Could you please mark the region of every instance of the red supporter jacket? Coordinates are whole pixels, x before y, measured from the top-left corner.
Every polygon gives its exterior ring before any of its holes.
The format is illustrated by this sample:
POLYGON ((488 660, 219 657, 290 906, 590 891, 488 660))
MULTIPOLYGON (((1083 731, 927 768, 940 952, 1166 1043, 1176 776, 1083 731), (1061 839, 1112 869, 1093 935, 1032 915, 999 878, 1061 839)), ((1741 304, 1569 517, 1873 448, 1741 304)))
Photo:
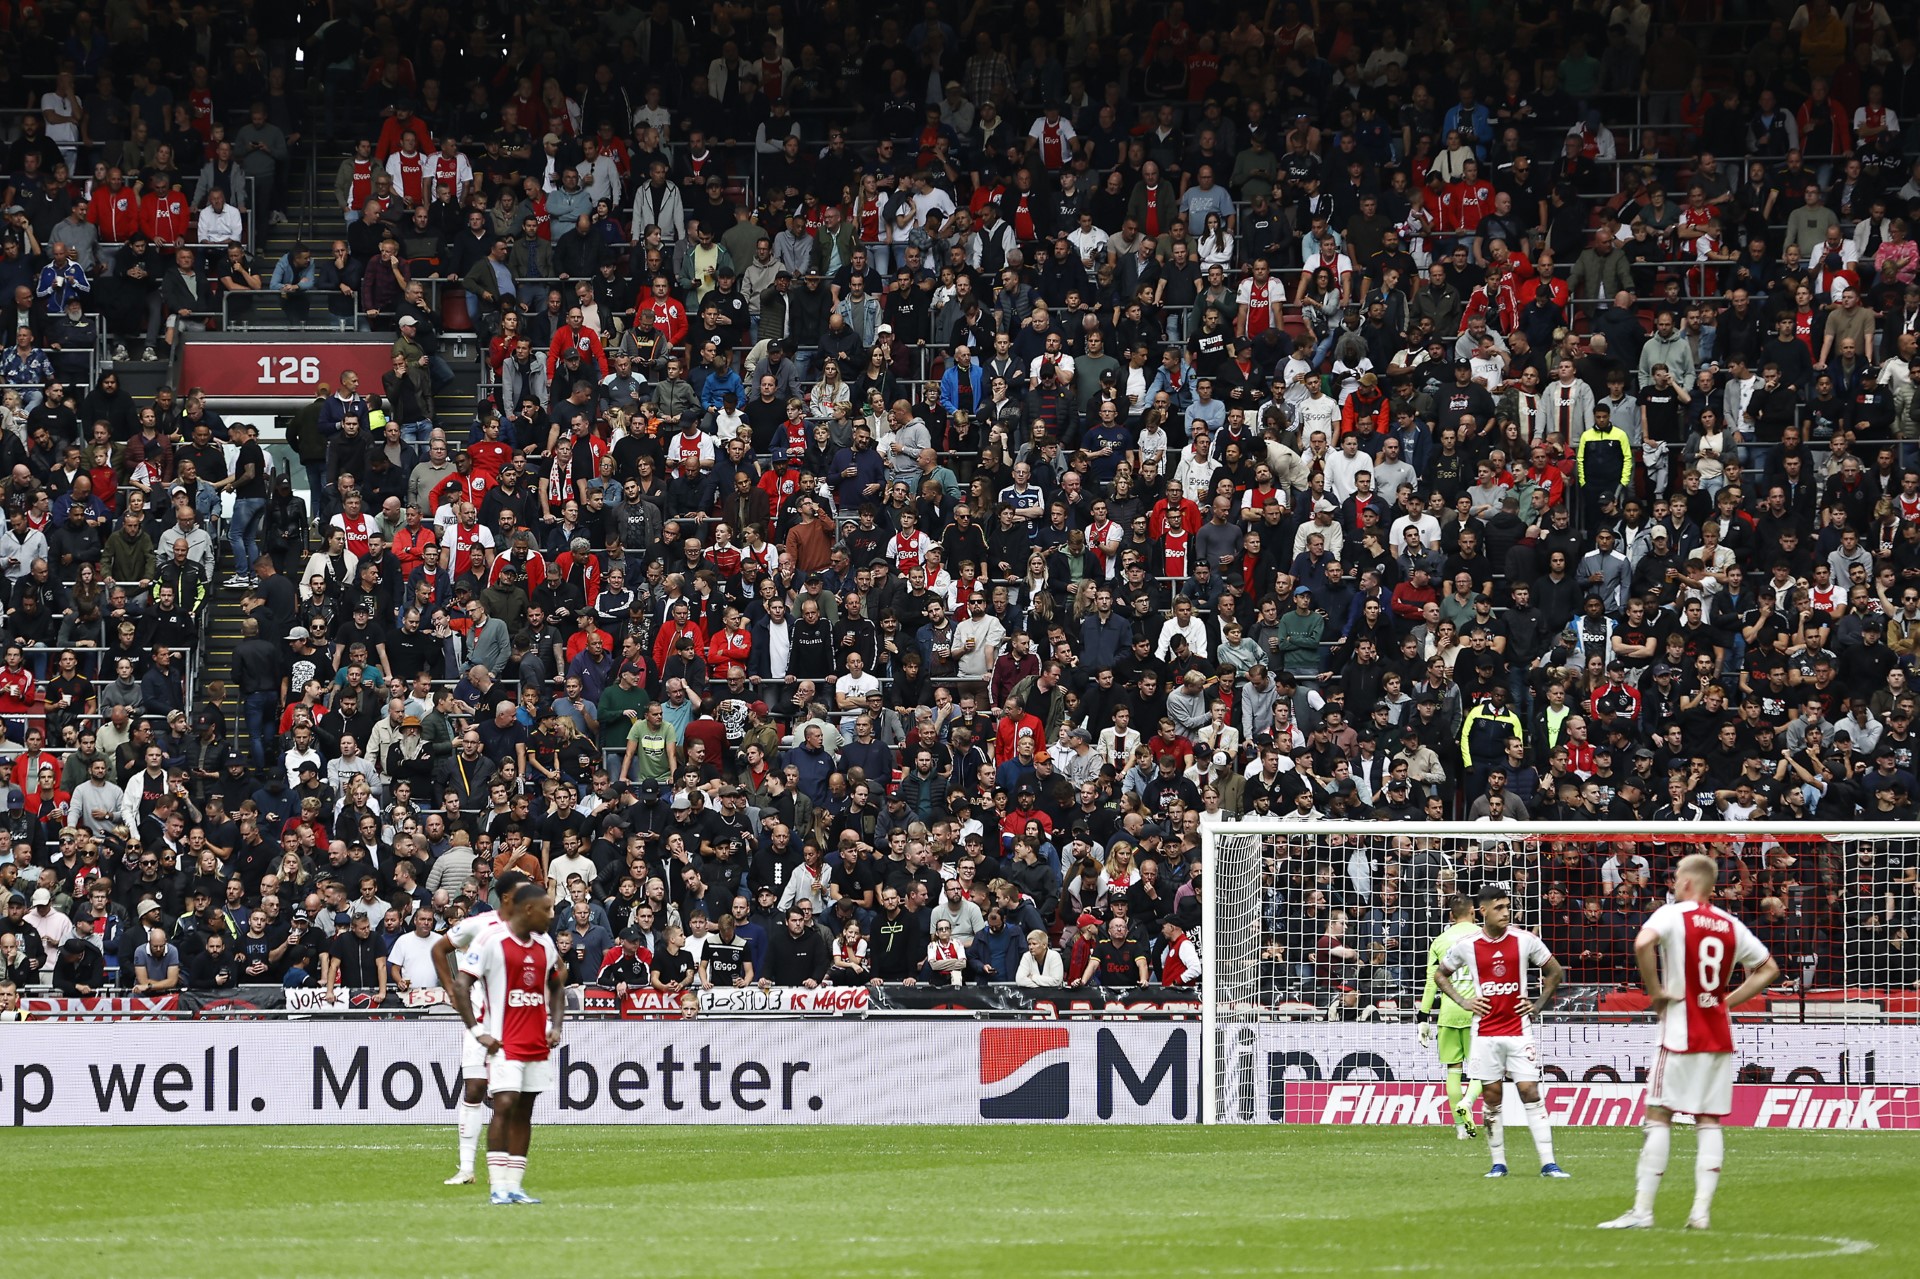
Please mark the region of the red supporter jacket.
POLYGON ((700 623, 691 621, 683 625, 677 624, 670 620, 662 624, 656 636, 652 654, 655 671, 663 670, 667 659, 672 653, 677 638, 683 633, 693 635, 697 652, 704 652, 708 646, 708 639, 705 629, 700 623))
POLYGON ((728 664, 735 663, 745 666, 751 653, 752 643, 750 633, 744 629, 732 631, 723 629, 712 636, 706 648, 706 661, 711 672, 723 674, 728 664))
POLYGON ((489 585, 497 584, 506 568, 510 566, 522 568, 526 575, 526 588, 530 595, 544 584, 547 574, 547 565, 545 559, 537 553, 530 553, 523 563, 516 560, 515 555, 511 551, 497 555, 489 571, 489 585))
POLYGON ((89 201, 89 220, 96 226, 101 241, 111 243, 123 243, 142 227, 142 198, 129 187, 123 186, 117 190, 103 185, 95 189, 89 201))
POLYGON ((424 549, 439 544, 432 526, 424 522, 417 528, 411 528, 404 525, 395 532, 392 543, 392 550, 400 562, 403 579, 410 576, 424 562, 424 549))
POLYGON ((159 244, 170 246, 192 240, 193 228, 188 202, 178 191, 170 190, 165 193, 151 192, 142 199, 141 225, 151 239, 159 244))
POLYGON ((563 324, 555 332, 547 359, 547 376, 551 379, 564 352, 569 347, 577 347, 585 358, 598 368, 598 377, 605 378, 608 373, 608 362, 599 336, 591 327, 582 326, 578 329, 563 324))

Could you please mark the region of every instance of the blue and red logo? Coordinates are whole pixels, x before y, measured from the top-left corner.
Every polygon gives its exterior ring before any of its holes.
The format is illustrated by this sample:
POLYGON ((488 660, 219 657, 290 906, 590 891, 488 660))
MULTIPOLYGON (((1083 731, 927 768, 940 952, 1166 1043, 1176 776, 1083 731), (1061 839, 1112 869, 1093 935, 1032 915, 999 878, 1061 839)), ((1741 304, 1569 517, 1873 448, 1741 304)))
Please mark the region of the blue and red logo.
POLYGON ((984 1091, 980 1103, 981 1118, 992 1120, 1063 1120, 1069 1117, 1071 1107, 1069 1045, 1071 1036, 1065 1027, 985 1027, 979 1033, 980 1083, 984 1091), (1000 1084, 1003 1089, 985 1096, 984 1089, 1000 1084))

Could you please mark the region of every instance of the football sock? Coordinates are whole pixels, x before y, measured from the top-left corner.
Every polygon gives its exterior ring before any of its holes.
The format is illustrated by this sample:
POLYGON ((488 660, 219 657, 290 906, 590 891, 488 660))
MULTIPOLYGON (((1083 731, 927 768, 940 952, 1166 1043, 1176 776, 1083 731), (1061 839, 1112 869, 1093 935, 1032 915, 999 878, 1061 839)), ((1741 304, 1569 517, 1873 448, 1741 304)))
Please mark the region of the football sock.
POLYGON ((510 1155, 505 1157, 506 1169, 508 1180, 506 1188, 511 1191, 518 1191, 522 1189, 527 1159, 523 1156, 516 1157, 510 1155))
POLYGON ((1462 1103, 1463 1093, 1461 1070, 1458 1066, 1448 1066, 1446 1073, 1445 1089, 1450 1108, 1457 1111, 1462 1103))
POLYGON ((1691 1216, 1704 1216, 1709 1212, 1724 1161, 1724 1131, 1719 1125, 1700 1125, 1697 1130, 1696 1177, 1696 1190, 1691 1216))
POLYGON ((478 1143, 483 1127, 484 1106, 477 1103, 469 1103, 463 1100, 458 1106, 459 1166, 460 1173, 469 1173, 473 1171, 478 1143))
POLYGON ((1528 1126, 1542 1166, 1555 1162, 1551 1124, 1542 1101, 1523 1102, 1528 1126))
POLYGON ((1648 1122, 1645 1126, 1643 1147, 1637 1162, 1635 1212, 1651 1214, 1669 1160, 1671 1141, 1671 1129, 1669 1125, 1648 1122))
POLYGON ((1483 1081, 1474 1080, 1467 1082, 1464 1094, 1464 1103, 1469 1109, 1480 1097, 1483 1090, 1483 1081))
POLYGON ((1503 1165, 1506 1161, 1504 1145, 1504 1125, 1497 1113, 1490 1110, 1486 1123, 1488 1144, 1492 1165, 1503 1165))
POLYGON ((504 1152, 489 1150, 486 1155, 490 1190, 494 1192, 504 1192, 511 1187, 510 1173, 507 1162, 509 1158, 504 1152))

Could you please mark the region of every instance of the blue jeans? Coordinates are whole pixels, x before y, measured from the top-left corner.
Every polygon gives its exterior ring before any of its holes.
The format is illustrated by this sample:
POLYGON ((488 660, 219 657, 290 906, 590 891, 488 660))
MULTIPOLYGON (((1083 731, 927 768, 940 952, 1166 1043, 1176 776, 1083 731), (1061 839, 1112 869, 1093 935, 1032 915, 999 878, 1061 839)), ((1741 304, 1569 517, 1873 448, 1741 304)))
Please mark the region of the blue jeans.
POLYGON ((279 701, 277 693, 270 691, 250 693, 244 700, 243 707, 248 736, 248 749, 251 762, 255 768, 264 767, 267 757, 267 742, 277 728, 279 701))
POLYGON ((429 417, 416 422, 401 423, 403 444, 410 446, 423 446, 429 445, 434 424, 429 417))
POLYGON ((244 576, 251 574, 253 564, 259 557, 260 553, 255 531, 267 503, 264 498, 244 499, 236 499, 230 531, 230 540, 236 563, 235 573, 244 576))

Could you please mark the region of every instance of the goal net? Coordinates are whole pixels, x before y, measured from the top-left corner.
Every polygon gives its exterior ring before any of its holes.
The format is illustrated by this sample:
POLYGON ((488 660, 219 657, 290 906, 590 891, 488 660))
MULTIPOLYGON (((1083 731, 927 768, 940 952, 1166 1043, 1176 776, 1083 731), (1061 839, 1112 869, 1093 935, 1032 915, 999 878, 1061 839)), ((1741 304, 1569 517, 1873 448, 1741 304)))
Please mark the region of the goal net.
MULTIPOLYGON (((1754 1106, 1801 1107, 1800 1118, 1829 1116, 1824 1095, 1788 1096, 1784 1087, 1848 1089, 1846 1117, 1856 1117, 1860 1089, 1920 1084, 1920 832, 1913 823, 1747 824, 1642 823, 1618 832, 1533 823, 1228 820, 1202 824, 1203 1022, 1201 1112, 1206 1122, 1442 1122, 1448 1117, 1434 1102, 1445 1071, 1417 1031, 1429 946, 1449 926, 1448 900, 1497 882, 1510 890, 1514 924, 1539 934, 1567 970, 1561 993, 1535 1030, 1546 1080, 1567 1085, 1562 1118, 1577 1123, 1580 1104, 1618 1103, 1625 1114, 1652 1064, 1654 1030, 1638 980, 1631 944, 1641 922, 1666 899, 1674 864, 1691 852, 1712 855, 1721 868, 1716 903, 1743 919, 1775 956, 1783 975, 1771 990, 1735 1015, 1742 1082, 1776 1087, 1748 1098, 1754 1106)), ((1920 1087, 1900 1091, 1920 1127, 1920 1087)))

